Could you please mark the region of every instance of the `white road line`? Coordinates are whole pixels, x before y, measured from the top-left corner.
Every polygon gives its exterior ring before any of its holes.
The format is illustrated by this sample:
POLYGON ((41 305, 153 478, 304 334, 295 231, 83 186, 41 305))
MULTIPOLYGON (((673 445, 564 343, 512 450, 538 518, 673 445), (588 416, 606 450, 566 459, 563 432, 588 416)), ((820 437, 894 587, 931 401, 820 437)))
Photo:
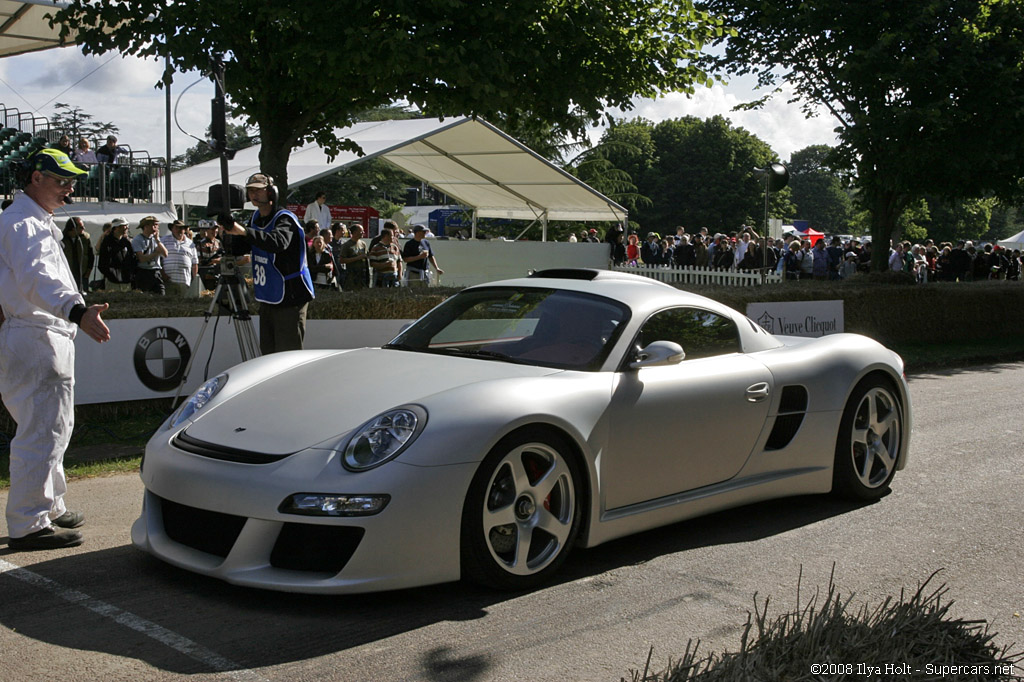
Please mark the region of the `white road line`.
POLYGON ((90 596, 78 590, 65 587, 52 580, 0 559, 0 574, 5 574, 48 592, 68 602, 85 608, 95 613, 110 619, 119 624, 149 637, 172 649, 206 665, 216 672, 225 674, 232 679, 256 682, 268 682, 265 678, 202 646, 172 631, 117 607, 90 596))

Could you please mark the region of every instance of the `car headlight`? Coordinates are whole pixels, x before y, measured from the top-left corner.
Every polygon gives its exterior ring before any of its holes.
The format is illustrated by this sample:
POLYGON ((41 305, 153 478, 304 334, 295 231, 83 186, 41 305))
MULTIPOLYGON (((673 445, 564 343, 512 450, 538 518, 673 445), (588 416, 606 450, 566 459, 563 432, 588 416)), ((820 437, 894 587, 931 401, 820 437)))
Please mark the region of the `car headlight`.
POLYGON ((342 463, 345 468, 353 472, 363 471, 376 467, 396 457, 413 442, 425 426, 427 414, 423 408, 413 405, 390 410, 379 415, 363 425, 352 435, 343 451, 342 463))
POLYGON ((206 382, 189 397, 171 416, 166 423, 166 428, 173 428, 188 420, 205 406, 223 387, 227 381, 227 374, 221 374, 206 382))

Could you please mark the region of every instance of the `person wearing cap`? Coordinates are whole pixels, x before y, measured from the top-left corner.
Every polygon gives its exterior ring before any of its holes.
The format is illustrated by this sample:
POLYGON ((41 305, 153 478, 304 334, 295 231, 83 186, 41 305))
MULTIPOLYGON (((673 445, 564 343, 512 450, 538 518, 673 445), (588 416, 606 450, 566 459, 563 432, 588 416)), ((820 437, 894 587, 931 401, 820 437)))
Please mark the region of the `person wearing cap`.
POLYGON ((141 219, 138 228, 141 232, 132 239, 132 247, 136 258, 135 277, 135 288, 144 292, 164 296, 166 288, 162 272, 162 266, 163 258, 169 254, 159 237, 159 220, 154 216, 148 216, 141 219))
POLYGON ((87 306, 75 283, 60 245, 61 233, 52 216, 72 192, 76 179, 85 174, 61 151, 43 148, 28 158, 21 169, 22 192, 17 193, 10 207, 0 217, 0 397, 18 427, 10 445, 10 488, 5 513, 11 550, 44 550, 76 546, 83 542, 82 534, 74 529, 84 524, 83 514, 68 510, 63 499, 67 489, 62 459, 73 430, 75 337, 79 329, 98 342, 108 341, 111 335, 101 316, 109 304, 87 306))
POLYGON ((105 279, 105 290, 110 291, 130 291, 135 260, 131 242, 126 236, 128 222, 122 217, 112 219, 110 229, 101 241, 99 251, 99 268, 105 279))
POLYGON ((275 352, 303 349, 308 303, 315 297, 312 280, 306 259, 306 247, 302 225, 298 217, 289 210, 276 208, 277 194, 272 178, 264 173, 256 173, 249 178, 246 184, 248 200, 258 208, 252 215, 248 227, 244 227, 235 221, 230 214, 221 214, 217 219, 226 234, 239 237, 251 246, 254 296, 261 304, 259 329, 261 353, 265 355, 275 352))
POLYGON ((438 265, 429 242, 425 238, 427 234, 427 227, 420 224, 413 227, 413 235, 404 245, 402 251, 402 259, 406 266, 406 281, 409 286, 426 287, 429 283, 429 264, 433 266, 439 277, 444 272, 438 265))
POLYGON ((166 292, 168 296, 185 297, 189 295, 192 280, 198 276, 198 269, 199 257, 193 242, 186 234, 187 226, 182 220, 174 220, 170 226, 169 233, 161 238, 161 242, 168 254, 162 259, 162 277, 165 284, 166 292))

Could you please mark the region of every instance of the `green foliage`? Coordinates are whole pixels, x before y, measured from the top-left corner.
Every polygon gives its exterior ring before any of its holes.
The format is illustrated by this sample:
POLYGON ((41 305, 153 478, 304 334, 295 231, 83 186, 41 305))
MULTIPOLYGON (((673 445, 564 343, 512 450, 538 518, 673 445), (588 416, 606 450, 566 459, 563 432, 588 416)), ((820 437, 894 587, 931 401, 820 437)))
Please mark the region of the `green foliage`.
POLYGON ((653 203, 650 198, 640 193, 629 172, 616 166, 609 156, 614 155, 624 159, 640 158, 643 153, 642 148, 625 140, 605 140, 597 145, 580 153, 566 165, 566 170, 594 189, 633 212, 639 207, 649 207, 653 203))
POLYGON ((699 643, 688 642, 684 655, 660 673, 649 674, 650 656, 645 671, 633 671, 632 682, 699 682, 773 680, 882 679, 892 676, 882 670, 860 671, 856 664, 908 666, 907 680, 930 666, 966 666, 968 670, 936 674, 935 680, 1017 680, 1014 671, 1024 654, 996 646, 984 621, 965 620, 951 615, 947 586, 929 587, 935 573, 909 595, 902 591, 898 598, 890 596, 873 608, 865 604, 855 612, 850 609, 855 595, 843 596, 832 579, 823 597, 817 592, 803 604, 798 585, 796 609, 769 619, 769 597, 760 603, 754 594, 754 611, 748 614, 739 651, 698 657, 699 643), (837 664, 837 672, 815 671, 814 664, 837 664), (969 666, 986 667, 988 674, 970 673, 969 666), (993 672, 997 667, 1007 673, 993 672))
POLYGON ((897 234, 903 239, 913 242, 923 241, 930 236, 928 226, 931 219, 928 202, 922 199, 908 205, 899 218, 898 223, 897 234))
POLYGON ((377 210, 382 217, 389 217, 405 205, 406 190, 410 187, 419 187, 420 181, 378 158, 371 158, 346 167, 336 173, 302 185, 289 195, 289 200, 298 203, 311 203, 320 191, 326 192, 328 203, 333 205, 370 206, 377 210))
POLYGON ((989 229, 992 212, 996 202, 994 198, 980 199, 971 199, 956 201, 944 201, 932 198, 927 201, 928 210, 926 217, 930 218, 924 224, 927 235, 937 243, 947 241, 955 244, 959 240, 979 240, 989 229))
MULTIPOLYGON (((768 145, 742 128, 734 128, 723 116, 703 120, 693 117, 666 120, 655 124, 640 118, 610 127, 601 142, 607 146, 606 156, 612 164, 630 175, 640 194, 650 198, 650 206, 638 205, 633 217, 648 228, 673 234, 676 225, 683 225, 693 232, 705 225, 712 231, 729 232, 738 230, 742 224, 762 225, 764 217, 764 186, 752 170, 778 160, 768 145)), ((780 217, 791 217, 795 209, 790 200, 791 191, 787 188, 770 196, 770 215, 780 217)))
MULTIPOLYGON (((755 75, 760 85, 770 89, 785 79, 795 90, 797 99, 809 116, 815 106, 824 106, 838 122, 840 139, 839 156, 845 167, 856 170, 862 204, 872 215, 872 236, 881 244, 895 234, 899 216, 911 203, 927 195, 952 199, 992 195, 1009 200, 1021 196, 1020 161, 1024 153, 1024 71, 1024 0, 908 0, 896 3, 885 0, 832 0, 763 2, 759 0, 706 0, 701 7, 729 17, 736 34, 722 39, 726 50, 705 56, 701 63, 708 69, 755 75)), ((882 270, 885 258, 879 250, 873 265, 882 270)))
POLYGON ((51 128, 64 131, 70 136, 73 146, 77 148, 77 142, 80 137, 84 137, 93 142, 105 139, 107 135, 119 133, 119 129, 114 123, 94 121, 94 117, 79 107, 67 103, 57 102, 54 106, 55 113, 49 117, 51 128))
POLYGON ((838 167, 835 149, 827 145, 812 145, 793 153, 788 165, 791 174, 790 185, 793 201, 796 206, 795 218, 807 220, 812 228, 828 233, 847 233, 853 229, 854 213, 850 190, 851 180, 848 174, 838 167))
POLYGON ((225 89, 234 113, 259 129, 261 140, 261 168, 276 177, 283 193, 287 186, 287 160, 293 147, 312 140, 333 154, 356 146, 333 135, 335 128, 352 123, 359 112, 403 101, 431 115, 519 115, 581 136, 587 124, 598 121, 607 107, 631 109, 635 97, 648 97, 669 91, 690 91, 711 79, 693 63, 704 45, 724 31, 722 19, 695 10, 690 0, 521 0, 517 1, 397 0, 384 4, 368 0, 351 0, 340 7, 297 0, 197 0, 169 3, 162 0, 74 0, 54 15, 65 36, 73 30, 86 53, 117 51, 131 55, 168 57, 170 68, 210 70, 214 54, 225 55, 225 89))
POLYGON ((981 238, 991 241, 996 241, 1010 237, 1024 231, 1024 211, 1018 206, 1000 202, 996 202, 992 209, 992 213, 989 223, 989 230, 981 238))

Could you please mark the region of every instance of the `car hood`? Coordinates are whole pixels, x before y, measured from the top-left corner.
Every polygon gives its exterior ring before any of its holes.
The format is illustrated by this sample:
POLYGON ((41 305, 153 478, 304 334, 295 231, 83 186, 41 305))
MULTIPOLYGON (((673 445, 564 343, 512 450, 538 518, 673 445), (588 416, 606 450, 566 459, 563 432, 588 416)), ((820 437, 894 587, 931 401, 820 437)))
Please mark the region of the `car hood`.
POLYGON ((187 436, 212 444, 259 453, 278 455, 290 454, 348 433, 383 411, 409 403, 425 404, 429 397, 475 383, 511 379, 546 376, 562 370, 472 358, 462 358, 388 349, 367 348, 335 354, 297 365, 254 384, 203 412, 186 429, 187 436))

